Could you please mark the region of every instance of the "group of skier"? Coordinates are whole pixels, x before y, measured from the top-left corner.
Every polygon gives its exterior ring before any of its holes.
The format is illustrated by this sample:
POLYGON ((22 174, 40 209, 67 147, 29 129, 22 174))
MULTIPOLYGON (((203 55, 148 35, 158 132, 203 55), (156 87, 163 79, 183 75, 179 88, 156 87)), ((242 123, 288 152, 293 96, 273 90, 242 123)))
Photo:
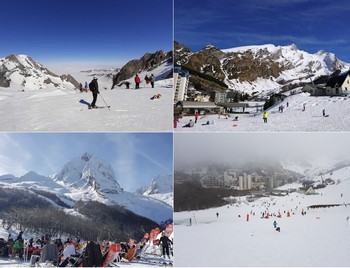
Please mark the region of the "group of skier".
MULTIPOLYGON (((80 84, 80 92, 87 92, 89 88, 92 94, 93 98, 93 99, 89 107, 89 108, 93 109, 94 108, 98 108, 96 105, 97 98, 100 93, 99 89, 98 80, 95 76, 90 83, 85 82, 85 86, 84 89, 81 83, 80 84)), ((152 73, 148 78, 147 74, 145 77, 146 85, 151 84, 151 87, 154 88, 155 78, 155 77, 152 73)), ((135 83, 135 89, 139 89, 140 87, 141 80, 138 74, 137 73, 134 79, 135 83)), ((130 82, 128 81, 124 81, 119 85, 125 85, 128 90, 130 87, 130 82)), ((154 95, 151 99, 159 99, 161 95, 157 94, 158 95, 154 95)))

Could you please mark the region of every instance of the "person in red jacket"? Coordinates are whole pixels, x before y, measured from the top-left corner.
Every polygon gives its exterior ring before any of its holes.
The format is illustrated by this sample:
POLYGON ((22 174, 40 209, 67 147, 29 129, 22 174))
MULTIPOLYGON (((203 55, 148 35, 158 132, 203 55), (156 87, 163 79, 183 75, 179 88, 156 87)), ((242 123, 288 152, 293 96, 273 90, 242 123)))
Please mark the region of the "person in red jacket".
POLYGON ((199 115, 197 110, 195 113, 195 123, 197 123, 198 117, 199 115))
POLYGON ((135 80, 135 89, 139 89, 140 82, 141 82, 140 78, 136 73, 135 80))

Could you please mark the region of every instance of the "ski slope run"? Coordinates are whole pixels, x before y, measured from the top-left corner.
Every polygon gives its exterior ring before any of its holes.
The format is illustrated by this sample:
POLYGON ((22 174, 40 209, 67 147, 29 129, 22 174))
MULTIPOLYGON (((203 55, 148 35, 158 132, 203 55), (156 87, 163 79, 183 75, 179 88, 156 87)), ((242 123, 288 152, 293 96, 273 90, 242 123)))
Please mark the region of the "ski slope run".
POLYGON ((176 266, 189 267, 238 267, 242 266, 255 267, 290 267, 297 266, 310 267, 349 266, 350 262, 350 224, 348 218, 350 214, 350 176, 347 168, 347 175, 341 175, 343 179, 339 184, 329 185, 325 188, 317 190, 318 195, 306 195, 295 192, 285 196, 274 196, 262 198, 250 203, 241 198, 241 203, 223 207, 197 211, 179 212, 174 214, 176 238, 176 257, 175 262, 176 266), (307 209, 308 205, 339 204, 341 206, 313 209, 307 209), (261 218, 262 212, 278 215, 281 211, 282 217, 261 218), (277 232, 272 225, 275 219, 282 232, 277 232), (300 215, 304 209, 307 215, 300 215), (287 217, 288 211, 292 216, 287 217), (219 217, 215 216, 218 211, 219 217), (249 221, 246 220, 249 214, 249 221), (192 223, 190 227, 190 218, 192 223))
POLYGON ((51 89, 36 91, 23 91, 12 88, 0 88, 0 131, 103 131, 172 131, 171 119, 172 115, 172 79, 159 81, 155 83, 155 88, 146 87, 142 87, 138 90, 117 87, 113 90, 107 89, 100 87, 100 93, 97 99, 96 106, 106 106, 105 102, 111 107, 109 108, 88 110, 88 106, 92 101, 92 92, 82 93, 75 91, 64 91, 55 89, 51 89), (156 94, 162 94, 161 98, 157 100, 149 99, 156 94))

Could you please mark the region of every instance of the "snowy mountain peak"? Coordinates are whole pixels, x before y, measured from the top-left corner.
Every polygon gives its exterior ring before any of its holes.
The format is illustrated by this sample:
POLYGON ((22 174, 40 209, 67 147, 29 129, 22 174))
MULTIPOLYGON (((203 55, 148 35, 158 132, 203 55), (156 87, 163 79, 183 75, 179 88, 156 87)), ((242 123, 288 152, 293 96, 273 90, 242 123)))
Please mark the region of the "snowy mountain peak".
POLYGON ((16 55, 12 54, 4 58, 0 58, 0 87, 7 87, 16 88, 20 90, 26 90, 55 89, 71 90, 76 88, 79 83, 75 79, 71 77, 67 80, 68 76, 60 77, 50 71, 41 64, 35 61, 30 57, 26 55, 16 55))
POLYGON ((151 194, 156 194, 167 193, 172 192, 173 188, 172 181, 172 176, 170 175, 166 176, 158 176, 153 179, 150 186, 149 187, 145 192, 144 194, 148 195, 151 194))
POLYGON ((294 44, 292 44, 289 46, 291 50, 297 51, 298 49, 297 45, 293 43, 294 44))
POLYGON ((315 54, 311 54, 298 48, 295 44, 284 46, 277 46, 272 44, 256 45, 239 47, 217 50, 209 45, 197 53, 193 53, 184 49, 178 42, 175 51, 175 62, 180 65, 185 69, 193 70, 198 72, 202 75, 192 75, 189 81, 199 81, 202 88, 210 88, 222 92, 227 91, 227 88, 232 91, 238 91, 253 96, 265 97, 274 92, 282 92, 301 87, 322 76, 328 76, 336 70, 349 70, 350 64, 341 61, 332 53, 321 51, 315 54))
POLYGON ((106 193, 111 194, 117 194, 123 191, 116 180, 114 172, 110 164, 107 163, 97 157, 93 155, 88 153, 84 153, 81 157, 74 158, 65 165, 60 172, 55 175, 54 178, 55 181, 62 182, 66 185, 82 191, 94 191, 100 194, 106 193))
POLYGON ((171 173, 170 175, 160 175, 152 179, 151 184, 147 187, 142 187, 137 190, 137 193, 146 196, 159 200, 166 203, 171 206, 173 206, 173 181, 171 173))

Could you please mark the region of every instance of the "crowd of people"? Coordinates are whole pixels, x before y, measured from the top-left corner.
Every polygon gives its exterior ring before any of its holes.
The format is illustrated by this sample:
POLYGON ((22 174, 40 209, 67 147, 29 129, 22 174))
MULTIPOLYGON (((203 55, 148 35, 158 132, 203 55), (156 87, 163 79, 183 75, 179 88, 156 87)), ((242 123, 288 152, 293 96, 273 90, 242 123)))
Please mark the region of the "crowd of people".
POLYGON ((154 236, 145 236, 142 240, 137 243, 131 238, 129 242, 107 241, 101 241, 97 242, 91 241, 83 241, 78 238, 74 240, 70 238, 65 239, 64 242, 61 238, 53 239, 49 234, 36 239, 32 238, 24 240, 22 230, 14 240, 10 233, 7 240, 0 238, 0 257, 5 258, 15 258, 21 261, 28 262, 30 266, 34 267, 38 263, 49 262, 58 267, 65 267, 68 265, 75 267, 81 266, 86 267, 98 266, 96 267, 105 267, 113 261, 131 261, 135 259, 140 259, 145 249, 151 246, 157 248, 160 257, 171 259, 172 251, 172 245, 173 241, 169 237, 169 233, 165 231, 154 236))

